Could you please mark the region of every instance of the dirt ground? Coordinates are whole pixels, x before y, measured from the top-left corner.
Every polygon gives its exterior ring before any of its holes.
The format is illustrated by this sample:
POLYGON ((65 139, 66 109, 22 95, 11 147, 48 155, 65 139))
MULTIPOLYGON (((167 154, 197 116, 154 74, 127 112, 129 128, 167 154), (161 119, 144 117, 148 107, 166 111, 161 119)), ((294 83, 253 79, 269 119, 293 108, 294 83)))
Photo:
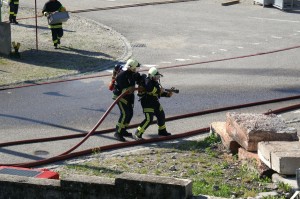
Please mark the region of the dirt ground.
MULTIPOLYGON (((36 35, 35 17, 34 9, 25 8, 21 6, 18 13, 19 25, 11 25, 12 37, 12 41, 21 43, 19 51, 22 58, 4 57, 0 57, 0 88, 7 87, 18 84, 31 83, 39 81, 47 81, 48 79, 61 78, 72 75, 83 74, 91 72, 96 72, 113 66, 118 61, 123 61, 127 59, 131 56, 131 47, 128 41, 123 36, 112 29, 96 22, 71 13, 70 18, 63 26, 64 30, 64 35, 61 41, 61 48, 57 50, 54 49, 51 37, 51 32, 48 26, 46 17, 38 17, 37 22, 37 33, 36 35)), ((2 17, 4 22, 8 20, 8 5, 2 6, 2 17)), ((240 5, 247 6, 253 5, 253 0, 240 0, 240 5)), ((220 5, 227 0, 215 0, 211 2, 220 5)), ((41 11, 38 9, 38 16, 41 16, 41 11)))
MULTIPOLYGON (((74 14, 70 14, 70 18, 67 22, 63 24, 64 34, 61 40, 61 44, 60 49, 54 49, 52 41, 51 32, 48 26, 46 17, 38 17, 37 42, 36 44, 36 31, 34 18, 19 20, 19 25, 11 24, 11 32, 12 42, 18 42, 22 45, 19 50, 21 58, 5 57, 0 57, 0 87, 7 85, 28 82, 33 82, 37 80, 45 80, 68 75, 81 74, 92 71, 95 72, 114 65, 114 61, 126 59, 130 54, 130 47, 124 37, 110 28, 91 20, 80 17, 74 14)), ((18 18, 22 18, 34 16, 34 10, 20 7, 19 11, 18 18)), ((3 21, 8 21, 8 7, 4 6, 2 10, 3 14, 3 21)))

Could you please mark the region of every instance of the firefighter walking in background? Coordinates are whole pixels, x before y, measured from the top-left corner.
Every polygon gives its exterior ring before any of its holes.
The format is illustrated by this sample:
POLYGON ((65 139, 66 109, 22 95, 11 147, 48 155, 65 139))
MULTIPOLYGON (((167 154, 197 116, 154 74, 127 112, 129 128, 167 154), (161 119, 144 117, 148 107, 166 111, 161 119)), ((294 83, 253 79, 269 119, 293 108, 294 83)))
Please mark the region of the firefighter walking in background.
POLYGON ((118 122, 116 126, 116 130, 114 136, 117 140, 121 141, 125 141, 125 140, 124 136, 128 137, 129 135, 131 138, 132 134, 126 131, 127 128, 133 116, 134 98, 135 98, 134 93, 135 85, 138 80, 139 82, 140 75, 136 70, 140 65, 138 61, 131 59, 129 59, 126 63, 124 67, 122 69, 114 78, 113 99, 115 99, 124 92, 129 91, 129 94, 128 94, 121 98, 120 99, 117 104, 120 111, 120 116, 118 122))
POLYGON ((148 76, 145 78, 143 87, 145 88, 143 89, 139 89, 139 94, 138 94, 141 98, 141 103, 145 117, 145 118, 138 127, 133 137, 136 140, 141 140, 143 134, 153 120, 154 114, 157 118, 158 130, 158 135, 163 136, 168 136, 172 133, 168 133, 166 129, 165 120, 165 114, 163 109, 159 101, 160 96, 161 97, 171 97, 173 93, 171 92, 166 92, 161 86, 159 82, 160 77, 162 76, 155 67, 151 67, 149 71, 148 72, 148 76))
MULTIPOLYGON (((62 12, 66 11, 65 7, 63 7, 61 3, 57 0, 49 0, 44 6, 42 12, 44 16, 48 17, 49 15, 50 14, 54 12, 62 12)), ((48 26, 51 30, 52 35, 52 39, 55 49, 57 49, 61 42, 60 39, 62 38, 63 34, 63 32, 62 23, 56 23, 58 24, 53 24, 48 26)))
POLYGON ((9 0, 9 8, 10 6, 9 19, 10 23, 18 24, 17 20, 16 22, 16 17, 18 12, 19 4, 19 0, 9 0))

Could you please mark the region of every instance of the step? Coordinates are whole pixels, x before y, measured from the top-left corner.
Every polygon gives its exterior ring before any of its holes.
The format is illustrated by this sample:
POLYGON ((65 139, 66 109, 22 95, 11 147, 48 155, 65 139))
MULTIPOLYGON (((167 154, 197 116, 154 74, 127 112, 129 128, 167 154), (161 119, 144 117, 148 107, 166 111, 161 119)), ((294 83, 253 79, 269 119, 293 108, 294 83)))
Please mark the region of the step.
POLYGON ((296 141, 269 141, 267 142, 259 142, 258 145, 258 155, 259 157, 267 166, 280 174, 287 175, 295 175, 298 168, 300 168, 300 142, 296 141))

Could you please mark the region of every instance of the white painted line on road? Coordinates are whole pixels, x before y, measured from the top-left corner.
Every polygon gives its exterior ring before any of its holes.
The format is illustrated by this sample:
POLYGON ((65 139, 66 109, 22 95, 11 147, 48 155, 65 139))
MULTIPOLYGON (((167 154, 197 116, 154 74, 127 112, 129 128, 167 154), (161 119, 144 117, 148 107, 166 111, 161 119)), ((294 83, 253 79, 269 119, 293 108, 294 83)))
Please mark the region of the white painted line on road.
POLYGON ((239 49, 243 49, 245 47, 240 46, 236 47, 239 49))
POLYGON ((225 49, 219 49, 220 51, 224 51, 225 52, 229 50, 225 49))
POLYGON ((254 45, 259 45, 261 43, 251 43, 254 45))
POLYGON ((266 18, 254 17, 250 17, 248 18, 263 20, 268 20, 273 21, 284 22, 299 23, 300 23, 300 21, 285 20, 278 19, 266 18))
POLYGON ((189 59, 175 59, 176 61, 180 61, 181 62, 191 60, 189 59))
POLYGON ((282 39, 282 37, 278 36, 271 35, 273 36, 270 37, 277 39, 282 39))
POLYGON ((212 52, 212 54, 216 54, 216 52, 212 52))
POLYGON ((172 62, 167 61, 163 61, 160 63, 171 64, 172 62))
POLYGON ((113 73, 113 70, 106 70, 107 72, 112 73, 113 73))
POLYGON ((189 55, 189 57, 196 58, 200 58, 200 56, 198 55, 189 55))

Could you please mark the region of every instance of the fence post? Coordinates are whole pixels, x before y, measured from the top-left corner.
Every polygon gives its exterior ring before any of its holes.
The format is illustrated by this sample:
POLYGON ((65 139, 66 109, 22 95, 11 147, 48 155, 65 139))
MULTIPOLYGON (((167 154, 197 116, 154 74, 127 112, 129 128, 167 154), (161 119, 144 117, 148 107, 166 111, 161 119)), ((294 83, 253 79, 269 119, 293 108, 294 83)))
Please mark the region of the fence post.
POLYGON ((0 0, 0 22, 2 22, 2 8, 3 0, 0 0))

